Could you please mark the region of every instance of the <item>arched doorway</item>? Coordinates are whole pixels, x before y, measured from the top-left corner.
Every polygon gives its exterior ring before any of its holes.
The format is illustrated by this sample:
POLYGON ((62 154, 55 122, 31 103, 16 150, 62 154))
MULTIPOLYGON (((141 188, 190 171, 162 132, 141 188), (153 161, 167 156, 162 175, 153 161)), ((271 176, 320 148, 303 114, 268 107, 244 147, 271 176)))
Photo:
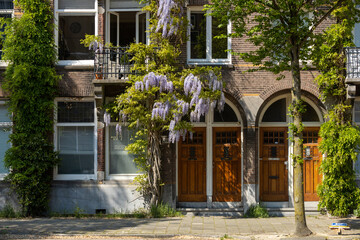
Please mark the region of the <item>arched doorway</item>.
MULTIPOLYGON (((290 95, 285 95, 274 98, 267 103, 259 118, 259 127, 260 125, 259 137, 259 200, 267 202, 289 202, 289 196, 292 196, 292 183, 293 171, 291 155, 292 151, 288 125, 291 120, 287 114, 290 101, 290 95)), ((321 182, 321 177, 318 170, 321 160, 321 155, 318 149, 320 139, 318 134, 321 122, 323 122, 322 114, 318 107, 309 99, 305 97, 303 99, 307 110, 303 115, 303 123, 305 127, 303 132, 304 156, 304 193, 305 201, 317 201, 318 199, 316 192, 317 185, 321 182)))
POLYGON ((178 202, 213 202, 241 202, 242 174, 242 143, 241 118, 236 106, 227 100, 223 112, 219 112, 215 110, 211 112, 199 123, 194 124, 194 131, 192 140, 188 135, 185 140, 180 140, 177 147, 177 190, 178 202))

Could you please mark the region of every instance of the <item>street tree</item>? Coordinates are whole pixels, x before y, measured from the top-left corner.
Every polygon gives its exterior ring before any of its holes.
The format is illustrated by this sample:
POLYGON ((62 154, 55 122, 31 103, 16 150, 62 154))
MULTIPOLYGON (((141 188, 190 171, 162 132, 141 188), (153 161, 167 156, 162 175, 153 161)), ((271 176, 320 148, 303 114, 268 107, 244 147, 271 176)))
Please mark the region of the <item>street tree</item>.
POLYGON ((284 72, 290 72, 292 77, 291 100, 291 105, 289 112, 292 118, 292 122, 290 127, 293 145, 293 153, 292 157, 294 166, 294 177, 293 181, 294 191, 295 223, 295 235, 302 236, 310 235, 311 233, 306 223, 304 204, 303 175, 303 155, 302 133, 303 129, 302 118, 305 108, 301 98, 301 71, 307 69, 307 62, 310 58, 310 54, 317 35, 321 34, 321 25, 325 20, 329 18, 331 13, 338 9, 346 0, 243 0, 239 1, 233 0, 213 0, 208 7, 212 12, 213 16, 220 19, 224 25, 230 20, 232 24, 232 30, 231 37, 243 37, 257 47, 255 51, 236 53, 245 61, 253 63, 254 67, 251 71, 264 70, 277 74, 279 80, 284 78, 284 72))

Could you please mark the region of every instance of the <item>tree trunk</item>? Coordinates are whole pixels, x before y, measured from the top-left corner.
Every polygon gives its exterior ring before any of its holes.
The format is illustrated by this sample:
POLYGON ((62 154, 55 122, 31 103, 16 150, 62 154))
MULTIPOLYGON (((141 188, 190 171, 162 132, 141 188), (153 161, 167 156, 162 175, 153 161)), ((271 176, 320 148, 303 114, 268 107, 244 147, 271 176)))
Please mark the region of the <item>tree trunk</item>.
POLYGON ((292 104, 293 128, 292 132, 294 144, 293 151, 294 170, 293 177, 294 200, 295 216, 295 235, 300 236, 306 236, 312 233, 308 228, 306 223, 304 203, 303 175, 303 155, 302 132, 302 115, 300 110, 299 112, 299 108, 301 108, 301 83, 300 70, 299 51, 299 47, 293 46, 291 54, 291 70, 293 81, 293 85, 291 90, 292 104))
POLYGON ((149 134, 149 138, 148 161, 149 166, 148 177, 149 186, 150 200, 150 206, 157 205, 159 204, 160 194, 160 189, 161 177, 160 175, 161 163, 160 140, 159 133, 156 131, 150 131, 149 134))

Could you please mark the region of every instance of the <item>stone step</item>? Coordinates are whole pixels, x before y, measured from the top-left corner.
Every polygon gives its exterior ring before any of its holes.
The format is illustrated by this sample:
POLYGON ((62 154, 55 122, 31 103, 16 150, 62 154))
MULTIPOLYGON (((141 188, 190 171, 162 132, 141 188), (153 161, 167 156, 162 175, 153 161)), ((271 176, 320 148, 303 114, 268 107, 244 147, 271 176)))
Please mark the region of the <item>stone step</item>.
POLYGON ((242 207, 240 208, 177 208, 177 211, 179 211, 188 216, 228 216, 239 216, 237 217, 243 216, 243 209, 242 207))
MULTIPOLYGON (((181 212, 185 215, 196 216, 229 216, 240 217, 244 215, 244 211, 243 207, 237 208, 187 208, 183 207, 183 208, 180 207, 176 210, 181 212)), ((270 208, 266 208, 270 216, 294 216, 294 208, 276 208, 272 207, 270 208)), ((318 209, 316 208, 306 208, 306 210, 305 214, 308 215, 319 215, 320 213, 318 209)))
MULTIPOLYGON (((294 208, 278 208, 273 207, 269 208, 266 208, 270 216, 294 216, 294 208)), ((316 208, 312 207, 308 207, 306 208, 305 209, 305 214, 308 215, 319 215, 320 213, 320 211, 316 208)))

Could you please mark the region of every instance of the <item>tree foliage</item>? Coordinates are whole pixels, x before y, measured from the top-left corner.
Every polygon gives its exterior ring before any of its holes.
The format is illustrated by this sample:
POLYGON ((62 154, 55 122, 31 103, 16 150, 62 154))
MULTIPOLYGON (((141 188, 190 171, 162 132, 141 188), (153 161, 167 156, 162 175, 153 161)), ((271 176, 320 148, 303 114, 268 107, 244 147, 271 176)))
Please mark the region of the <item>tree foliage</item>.
POLYGON ((53 36, 53 15, 49 0, 18 0, 14 2, 24 12, 21 18, 12 19, 5 29, 5 38, 3 39, 4 53, 3 59, 9 62, 5 74, 5 88, 10 93, 9 110, 12 114, 13 130, 10 136, 11 147, 5 154, 5 165, 11 170, 6 178, 16 192, 24 214, 28 216, 43 215, 48 207, 48 203, 52 176, 52 170, 58 161, 51 139, 51 135, 53 128, 52 116, 54 104, 54 98, 57 87, 57 82, 59 78, 56 74, 54 66, 56 59, 55 46, 53 36))
MULTIPOLYGON (((150 38, 151 44, 147 45, 140 43, 131 45, 128 52, 134 57, 130 60, 133 64, 132 71, 138 74, 129 76, 128 86, 125 93, 121 94, 117 99, 117 103, 112 112, 119 113, 120 122, 116 128, 120 136, 122 127, 126 125, 128 128, 135 129, 134 142, 126 147, 129 151, 137 156, 135 161, 142 174, 136 179, 139 184, 138 189, 149 202, 149 205, 158 205, 161 200, 161 187, 162 183, 161 174, 162 167, 160 145, 162 141, 162 136, 167 135, 170 142, 174 143, 185 137, 192 137, 192 122, 198 122, 202 116, 217 106, 221 111, 226 101, 222 92, 223 85, 219 68, 201 67, 196 67, 192 69, 185 69, 179 62, 180 44, 184 42, 185 35, 184 31, 187 27, 187 22, 183 11, 184 1, 161 0, 160 2, 150 1, 149 5, 145 10, 151 11, 150 28, 150 38)), ((109 118, 105 113, 105 120, 109 118)))
POLYGON ((318 194, 320 198, 320 202, 319 207, 326 208, 329 213, 336 216, 345 216, 352 212, 360 203, 360 192, 356 185, 353 164, 356 161, 357 151, 360 141, 360 133, 359 129, 351 124, 351 101, 347 100, 346 93, 347 94, 345 81, 346 75, 345 69, 346 57, 344 53, 344 47, 348 47, 353 45, 353 30, 355 23, 359 21, 359 12, 356 8, 360 1, 355 1, 349 0, 342 3, 340 8, 333 12, 333 16, 337 24, 331 25, 317 40, 314 46, 313 59, 313 63, 321 73, 316 79, 320 89, 322 98, 327 105, 329 110, 328 121, 321 126, 320 135, 322 139, 320 146, 321 151, 326 155, 321 164, 321 171, 323 174, 323 181, 318 189, 318 194))
POLYGON ((303 161, 302 132, 303 128, 302 121, 302 112, 303 106, 301 98, 301 78, 300 71, 307 69, 307 61, 310 60, 313 45, 317 35, 321 34, 321 31, 317 31, 320 25, 333 11, 338 9, 345 0, 321 0, 317 1, 299 0, 278 0, 274 1, 262 0, 244 0, 240 1, 232 0, 213 0, 211 5, 207 7, 213 11, 212 16, 221 19, 224 25, 230 20, 232 23, 233 31, 230 35, 234 37, 243 37, 255 46, 255 50, 236 53, 245 61, 253 63, 255 67, 249 71, 266 70, 278 75, 277 79, 283 79, 285 71, 289 71, 292 77, 291 100, 291 114, 293 121, 290 128, 293 142, 294 183, 294 196, 295 218, 296 227, 295 232, 296 235, 307 235, 311 233, 306 224, 304 204, 303 181, 303 161))

